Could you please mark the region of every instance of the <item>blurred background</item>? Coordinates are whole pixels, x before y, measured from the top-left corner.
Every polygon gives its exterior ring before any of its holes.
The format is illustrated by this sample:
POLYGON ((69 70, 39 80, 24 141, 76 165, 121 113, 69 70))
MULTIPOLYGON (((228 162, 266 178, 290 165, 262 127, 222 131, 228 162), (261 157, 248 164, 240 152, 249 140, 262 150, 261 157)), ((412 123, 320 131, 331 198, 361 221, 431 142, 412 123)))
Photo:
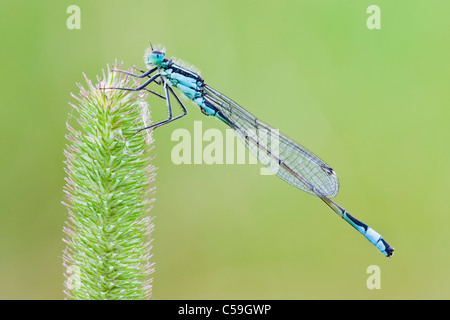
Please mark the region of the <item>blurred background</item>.
MULTIPOLYGON (((450 206, 445 198, 450 188, 449 174, 446 168, 450 161, 449 97, 450 55, 449 3, 441 1, 228 1, 76 1, 81 11, 81 29, 69 30, 67 25, 69 1, 11 1, 2 3, 0 13, 1 50, 0 159, 0 299, 63 299, 62 230, 68 212, 63 205, 65 126, 70 111, 71 92, 78 94, 77 82, 84 83, 82 72, 92 79, 117 59, 127 68, 133 65, 144 69, 142 57, 150 42, 165 44, 168 57, 175 56, 198 67, 207 83, 229 96, 257 116, 310 149, 336 170, 342 187, 335 201, 379 232, 397 250, 391 259, 385 258, 366 240, 330 210, 322 201, 291 186, 274 176, 260 176, 260 165, 173 165, 170 151, 178 143, 170 140, 174 129, 184 128, 193 133, 194 121, 202 120, 203 130, 216 127, 225 133, 225 126, 217 120, 205 117, 194 104, 188 103, 189 116, 154 132, 157 171, 154 243, 154 299, 449 299, 450 235, 446 227, 450 224, 450 206), (381 30, 371 30, 366 26, 368 6, 374 4, 381 8, 381 30), (369 290, 367 267, 378 265, 381 272, 381 289, 369 290)), ((154 120, 164 120, 167 114, 164 101, 149 96, 154 120)))

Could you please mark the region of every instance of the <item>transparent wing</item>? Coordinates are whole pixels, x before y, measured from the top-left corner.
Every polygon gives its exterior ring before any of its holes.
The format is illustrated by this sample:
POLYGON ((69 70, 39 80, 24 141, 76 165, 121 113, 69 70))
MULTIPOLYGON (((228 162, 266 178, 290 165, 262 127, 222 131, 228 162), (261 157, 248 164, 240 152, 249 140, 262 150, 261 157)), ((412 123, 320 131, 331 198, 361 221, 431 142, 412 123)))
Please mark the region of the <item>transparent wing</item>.
POLYGON ((310 151, 255 117, 232 100, 221 93, 206 85, 204 98, 218 109, 221 114, 234 130, 239 139, 243 142, 250 152, 264 165, 282 179, 294 186, 304 191, 317 196, 326 196, 332 198, 337 194, 339 187, 339 181, 334 171, 325 163, 310 151))

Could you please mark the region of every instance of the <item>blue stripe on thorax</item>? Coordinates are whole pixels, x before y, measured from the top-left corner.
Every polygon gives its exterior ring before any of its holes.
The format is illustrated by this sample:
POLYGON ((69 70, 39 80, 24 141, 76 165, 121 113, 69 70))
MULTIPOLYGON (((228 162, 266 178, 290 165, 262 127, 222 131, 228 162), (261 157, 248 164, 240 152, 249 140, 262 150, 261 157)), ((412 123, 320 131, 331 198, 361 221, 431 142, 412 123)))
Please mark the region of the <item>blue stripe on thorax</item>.
POLYGON ((200 91, 204 83, 203 79, 199 75, 176 64, 175 63, 164 65, 160 73, 167 78, 171 83, 171 84, 175 86, 179 83, 187 87, 200 91))
POLYGON ((164 63, 160 70, 161 75, 167 79, 171 85, 177 88, 185 94, 190 99, 199 106, 204 114, 208 116, 214 116, 228 124, 228 122, 221 114, 215 106, 205 100, 203 90, 204 80, 197 74, 174 63, 164 63))

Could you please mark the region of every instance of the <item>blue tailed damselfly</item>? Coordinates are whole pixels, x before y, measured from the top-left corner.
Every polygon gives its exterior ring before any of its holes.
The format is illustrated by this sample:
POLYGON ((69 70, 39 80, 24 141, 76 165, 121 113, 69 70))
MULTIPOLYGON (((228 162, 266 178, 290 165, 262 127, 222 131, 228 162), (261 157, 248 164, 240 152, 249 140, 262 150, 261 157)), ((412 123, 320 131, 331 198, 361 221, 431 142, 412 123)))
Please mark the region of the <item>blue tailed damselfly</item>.
POLYGON ((321 199, 336 213, 362 234, 386 256, 389 257, 393 255, 394 249, 374 230, 352 216, 343 208, 330 199, 337 194, 339 187, 338 179, 333 169, 311 152, 291 139, 281 133, 277 134, 277 152, 273 152, 272 148, 273 144, 265 139, 259 139, 258 132, 264 131, 269 132, 275 131, 272 127, 258 119, 225 95, 207 85, 199 74, 170 59, 165 58, 165 51, 151 47, 145 57, 147 66, 149 70, 138 75, 129 72, 121 71, 134 77, 141 78, 150 78, 136 88, 108 88, 132 91, 147 90, 166 100, 169 114, 169 119, 153 124, 138 131, 154 128, 167 124, 186 115, 187 110, 172 88, 175 87, 181 91, 198 106, 205 115, 216 117, 230 126, 252 154, 258 158, 258 154, 262 153, 267 155, 272 161, 278 164, 275 174, 290 184, 321 199), (172 108, 170 97, 172 95, 183 110, 183 114, 173 117, 172 108), (145 88, 153 82, 163 86, 164 96, 145 88))

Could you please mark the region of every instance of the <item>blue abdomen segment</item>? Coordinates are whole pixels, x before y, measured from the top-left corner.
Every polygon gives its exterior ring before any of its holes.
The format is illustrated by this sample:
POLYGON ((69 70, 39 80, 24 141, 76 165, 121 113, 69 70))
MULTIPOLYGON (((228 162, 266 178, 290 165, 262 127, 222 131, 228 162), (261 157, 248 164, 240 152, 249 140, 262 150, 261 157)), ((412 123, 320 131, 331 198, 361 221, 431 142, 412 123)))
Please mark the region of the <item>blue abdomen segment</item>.
POLYGON ((371 243, 377 247, 377 249, 387 257, 392 256, 394 249, 383 239, 381 235, 371 228, 365 224, 355 218, 345 211, 342 217, 369 240, 371 243))
POLYGON ((231 124, 229 120, 213 105, 209 102, 203 98, 202 97, 203 101, 201 105, 200 103, 199 105, 205 115, 211 116, 212 115, 222 121, 229 126, 231 126, 231 124))

